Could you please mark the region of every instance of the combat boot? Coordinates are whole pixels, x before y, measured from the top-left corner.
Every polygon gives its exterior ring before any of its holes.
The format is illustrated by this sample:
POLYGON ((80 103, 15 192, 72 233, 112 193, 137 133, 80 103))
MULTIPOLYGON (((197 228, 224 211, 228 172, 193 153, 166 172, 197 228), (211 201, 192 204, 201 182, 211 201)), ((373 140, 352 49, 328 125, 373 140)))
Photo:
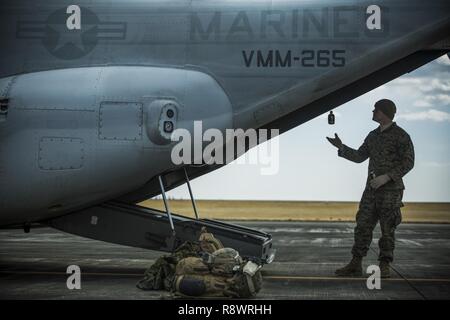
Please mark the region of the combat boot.
POLYGON ((350 262, 344 267, 336 270, 335 273, 338 276, 362 276, 362 258, 360 257, 356 257, 354 256, 350 262))
POLYGON ((382 260, 381 262, 380 260, 379 266, 380 270, 380 274, 381 278, 390 278, 390 272, 389 261, 386 261, 382 260))

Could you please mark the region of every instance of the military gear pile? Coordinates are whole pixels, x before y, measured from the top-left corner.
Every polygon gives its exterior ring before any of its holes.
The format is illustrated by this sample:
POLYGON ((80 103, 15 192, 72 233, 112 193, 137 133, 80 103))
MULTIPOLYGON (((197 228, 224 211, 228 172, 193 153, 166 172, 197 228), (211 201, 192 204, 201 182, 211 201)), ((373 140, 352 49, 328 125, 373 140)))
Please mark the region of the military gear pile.
POLYGON ((252 261, 243 259, 236 250, 229 248, 224 248, 223 244, 204 228, 202 229, 198 244, 186 242, 176 250, 173 255, 160 257, 145 273, 145 278, 138 282, 137 287, 144 290, 168 290, 180 297, 215 297, 248 298, 256 296, 262 286, 261 264, 252 261))
POLYGON ((208 256, 208 260, 191 257, 181 260, 176 267, 175 286, 174 290, 179 296, 200 297, 225 297, 248 298, 253 297, 260 291, 262 284, 262 276, 260 270, 261 266, 251 261, 245 261, 240 257, 238 252, 231 248, 223 248, 215 251, 212 255, 208 256))
POLYGON ((196 257, 201 250, 199 244, 189 242, 185 242, 175 250, 173 254, 169 255, 165 255, 157 259, 155 263, 148 269, 144 272, 144 279, 140 280, 136 285, 139 289, 146 290, 171 290, 175 275, 175 270, 178 262, 187 257, 196 257))
POLYGON ((201 232, 199 239, 199 241, 200 247, 202 251, 207 253, 211 253, 224 247, 220 240, 214 237, 213 233, 208 233, 205 227, 202 227, 201 232))

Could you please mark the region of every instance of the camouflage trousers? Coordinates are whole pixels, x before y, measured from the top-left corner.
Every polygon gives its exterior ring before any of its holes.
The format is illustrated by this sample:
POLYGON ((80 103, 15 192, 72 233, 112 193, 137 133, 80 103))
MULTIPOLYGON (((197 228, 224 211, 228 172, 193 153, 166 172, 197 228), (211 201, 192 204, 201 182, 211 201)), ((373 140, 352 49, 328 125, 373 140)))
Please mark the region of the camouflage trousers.
POLYGON ((373 231, 379 221, 382 235, 378 242, 379 248, 379 261, 383 260, 393 262, 393 253, 395 246, 395 229, 400 223, 402 218, 400 209, 403 205, 402 200, 403 190, 380 190, 374 191, 366 187, 359 205, 359 209, 356 215, 356 226, 354 230, 354 245, 352 249, 353 256, 360 257, 366 256, 372 241, 373 231))

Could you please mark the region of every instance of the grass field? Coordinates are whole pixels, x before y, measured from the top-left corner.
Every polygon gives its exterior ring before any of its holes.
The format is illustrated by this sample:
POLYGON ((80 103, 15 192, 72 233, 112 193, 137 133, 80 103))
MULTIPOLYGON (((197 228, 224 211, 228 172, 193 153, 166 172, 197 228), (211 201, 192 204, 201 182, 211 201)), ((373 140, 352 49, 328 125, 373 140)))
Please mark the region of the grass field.
MULTIPOLYGON (((354 221, 358 206, 358 202, 333 202, 311 201, 252 201, 230 200, 197 200, 196 202, 200 217, 224 220, 266 220, 289 221, 354 221)), ((450 203, 406 203, 402 210, 403 222, 450 223, 450 203)), ((191 200, 169 200, 170 209, 174 213, 194 217, 191 200)), ((162 200, 148 200, 139 204, 142 206, 164 210, 164 205, 162 200)))

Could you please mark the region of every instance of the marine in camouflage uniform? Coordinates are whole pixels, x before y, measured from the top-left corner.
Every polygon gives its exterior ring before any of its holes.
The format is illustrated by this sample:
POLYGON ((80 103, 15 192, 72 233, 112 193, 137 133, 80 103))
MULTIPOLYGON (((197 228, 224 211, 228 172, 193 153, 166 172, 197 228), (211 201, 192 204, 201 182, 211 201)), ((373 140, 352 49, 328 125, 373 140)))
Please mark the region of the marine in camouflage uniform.
POLYGON ((356 217, 356 226, 354 232, 354 244, 352 252, 354 258, 350 264, 343 268, 336 271, 337 275, 361 275, 361 259, 366 256, 372 241, 372 234, 376 224, 380 222, 382 236, 379 240, 379 258, 382 277, 389 277, 389 263, 393 261, 393 253, 395 245, 395 230, 401 221, 401 212, 403 192, 405 188, 402 177, 408 173, 414 166, 414 148, 409 135, 394 122, 388 121, 393 119, 396 109, 392 101, 384 99, 375 104, 374 121, 380 122, 381 126, 370 132, 359 149, 355 150, 341 143, 338 137, 338 155, 353 162, 360 163, 369 158, 368 175, 366 186, 361 199, 356 217), (378 121, 380 117, 388 122, 378 121))

